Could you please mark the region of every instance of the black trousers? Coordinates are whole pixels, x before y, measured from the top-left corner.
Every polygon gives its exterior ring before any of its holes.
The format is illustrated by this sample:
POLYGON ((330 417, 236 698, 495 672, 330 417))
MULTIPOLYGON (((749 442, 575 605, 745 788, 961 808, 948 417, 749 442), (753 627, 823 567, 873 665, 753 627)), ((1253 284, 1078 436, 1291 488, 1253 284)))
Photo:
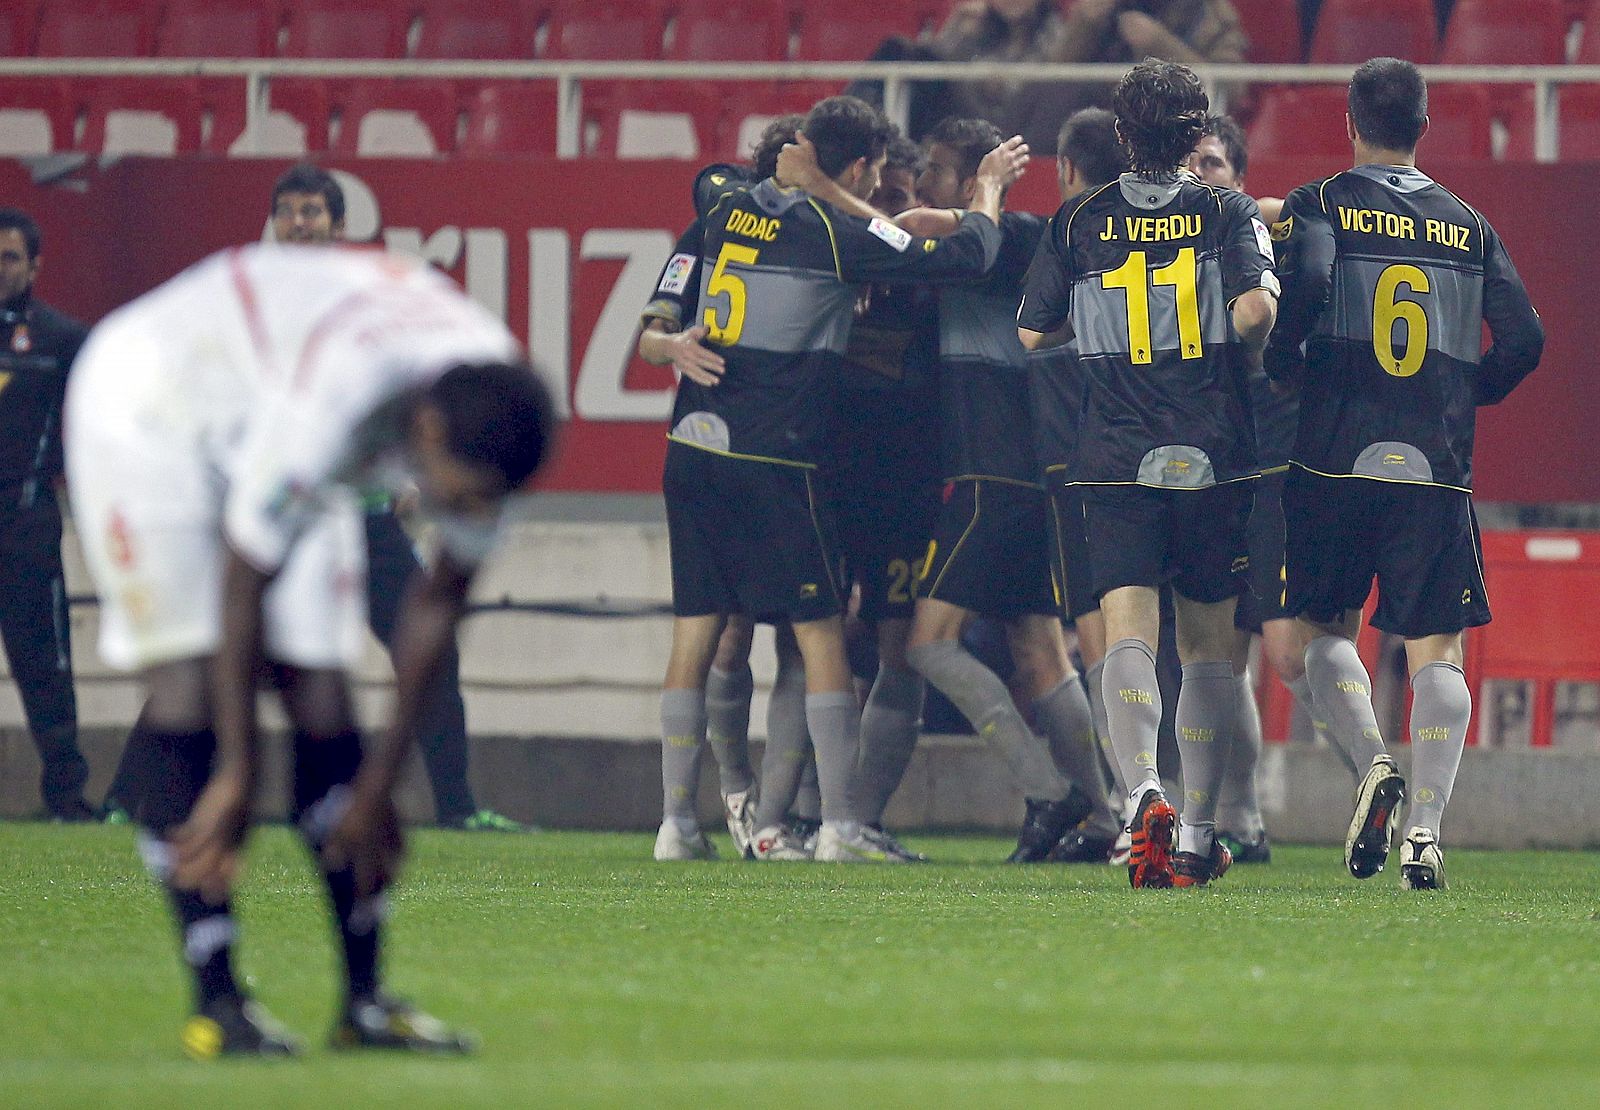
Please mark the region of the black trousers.
MULTIPOLYGON (((419 745, 434 796, 439 823, 454 825, 477 810, 467 780, 467 737, 464 702, 460 690, 459 657, 453 647, 444 661, 435 685, 428 695, 418 729, 419 745)), ((369 512, 365 517, 368 558, 368 590, 369 624, 374 634, 391 651, 405 591, 410 578, 422 569, 410 539, 392 512, 369 512)))
POLYGON ((71 661, 70 634, 61 552, 62 523, 58 504, 50 487, 0 487, 0 635, 42 765, 41 794, 51 813, 70 811, 80 805, 89 768, 77 744, 78 721, 71 661))

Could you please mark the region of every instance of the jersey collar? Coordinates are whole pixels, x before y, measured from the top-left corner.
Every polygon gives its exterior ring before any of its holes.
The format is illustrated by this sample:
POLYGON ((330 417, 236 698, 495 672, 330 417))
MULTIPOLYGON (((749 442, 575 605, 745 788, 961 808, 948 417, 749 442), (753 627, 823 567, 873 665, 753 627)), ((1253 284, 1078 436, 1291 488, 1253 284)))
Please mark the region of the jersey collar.
POLYGON ((1400 193, 1414 193, 1434 184, 1433 180, 1415 167, 1393 166, 1374 164, 1363 164, 1353 168, 1347 172, 1367 178, 1400 193))

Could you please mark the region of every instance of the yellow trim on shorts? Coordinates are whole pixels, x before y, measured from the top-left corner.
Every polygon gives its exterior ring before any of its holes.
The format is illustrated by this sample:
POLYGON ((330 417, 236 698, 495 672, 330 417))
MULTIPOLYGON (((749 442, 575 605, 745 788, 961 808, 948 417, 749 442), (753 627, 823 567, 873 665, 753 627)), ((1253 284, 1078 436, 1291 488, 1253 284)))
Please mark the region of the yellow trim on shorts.
POLYGON ((1470 488, 1446 483, 1389 478, 1360 474, 1334 474, 1317 470, 1297 461, 1291 461, 1291 466, 1311 474, 1332 479, 1357 479, 1392 484, 1449 490, 1464 493, 1470 496, 1473 492, 1470 488))
POLYGON ((933 584, 924 596, 933 600, 940 583, 958 555, 961 548, 975 528, 981 513, 981 480, 973 480, 974 488, 974 503, 971 518, 966 528, 956 542, 933 584))
POLYGON ((780 465, 809 470, 816 470, 817 464, 795 460, 785 459, 725 451, 710 447, 677 437, 669 433, 665 437, 671 442, 726 458, 780 465))

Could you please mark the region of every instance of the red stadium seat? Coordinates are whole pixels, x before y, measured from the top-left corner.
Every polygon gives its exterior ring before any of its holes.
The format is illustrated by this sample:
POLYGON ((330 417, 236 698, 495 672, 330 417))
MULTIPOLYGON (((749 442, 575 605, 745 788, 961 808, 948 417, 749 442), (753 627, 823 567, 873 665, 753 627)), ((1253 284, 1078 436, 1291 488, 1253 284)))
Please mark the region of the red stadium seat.
POLYGON ((65 82, 54 78, 0 78, 0 157, 27 157, 69 150, 72 146, 76 112, 65 82))
POLYGON ((74 147, 90 154, 168 156, 200 153, 205 133, 206 106, 198 81, 188 78, 77 78, 70 88, 83 114, 83 130, 74 147))
POLYGON ((663 8, 654 0, 555 0, 547 21, 543 56, 552 59, 628 60, 659 60, 662 56, 665 16, 663 8))
POLYGON ((1423 152, 1426 160, 1489 160, 1493 154, 1492 124, 1493 116, 1489 91, 1482 86, 1436 82, 1429 87, 1429 127, 1423 142, 1423 152))
POLYGON ((681 0, 673 23, 665 56, 673 60, 720 61, 782 61, 788 58, 789 18, 783 7, 771 0, 681 0))
POLYGON ((1437 23, 1433 0, 1324 0, 1311 41, 1309 61, 1315 64, 1359 63, 1377 56, 1399 57, 1419 64, 1431 63, 1437 51, 1437 23))
POLYGON ((842 84, 825 82, 781 82, 745 89, 739 96, 726 99, 729 109, 716 136, 723 147, 712 155, 740 162, 748 160, 753 145, 767 125, 780 116, 796 113, 803 115, 819 100, 842 92, 842 84))
POLYGON ((1271 87, 1263 92, 1258 113, 1249 131, 1249 145, 1253 159, 1277 156, 1349 156, 1351 148, 1345 127, 1348 91, 1342 86, 1271 87))
POLYGON ((1576 55, 1573 60, 1577 65, 1600 65, 1600 0, 1593 0, 1582 17, 1583 31, 1576 55))
POLYGON ((157 41, 157 55, 172 57, 272 57, 276 55, 283 12, 280 4, 253 2, 249 0, 166 0, 165 14, 157 41))
POLYGON ((1252 62, 1272 64, 1297 63, 1303 60, 1304 50, 1299 10, 1295 0, 1234 0, 1233 5, 1240 18, 1241 25, 1249 39, 1247 59, 1252 62))
POLYGON ((709 159, 734 144, 724 137, 722 96, 716 86, 681 82, 614 82, 592 88, 586 87, 583 104, 585 154, 616 158, 709 159))
POLYGON ((457 88, 452 81, 432 79, 352 82, 344 91, 334 93, 341 123, 330 145, 333 153, 366 157, 426 157, 454 153, 460 112, 457 88))
POLYGON ((1566 161, 1600 162, 1600 85, 1567 85, 1560 92, 1559 149, 1561 160, 1566 161))
POLYGON ((1562 0, 1458 0, 1449 20, 1438 61, 1442 64, 1476 65, 1563 64, 1566 59, 1566 38, 1569 22, 1562 0))
POLYGON ((287 36, 283 53, 289 57, 328 58, 401 58, 407 54, 407 39, 412 19, 411 0, 288 0, 287 36))
POLYGON ((548 81, 492 81, 477 85, 466 99, 466 125, 459 153, 471 157, 511 155, 555 155, 557 147, 558 117, 558 99, 555 83, 548 81))
POLYGON ((36 53, 49 57, 119 57, 148 56, 153 53, 160 6, 153 0, 51 0, 42 10, 38 31, 36 53))
POLYGON ((415 57, 427 59, 529 59, 533 57, 538 20, 535 6, 527 0, 503 0, 497 3, 485 3, 481 0, 423 0, 421 26, 415 57))
POLYGON ((288 78, 278 77, 271 80, 269 87, 270 118, 266 126, 266 133, 261 146, 238 151, 243 154, 258 153, 292 157, 304 154, 325 152, 329 148, 332 98, 328 82, 314 78, 288 78))
POLYGON ((34 52, 39 6, 38 0, 5 0, 0 5, 0 57, 21 57, 30 55, 34 52))
POLYGON ((846 9, 820 10, 816 8, 801 8, 798 13, 800 30, 796 58, 808 61, 858 61, 866 58, 884 40, 895 35, 915 40, 923 25, 923 12, 908 5, 889 3, 875 3, 846 9))

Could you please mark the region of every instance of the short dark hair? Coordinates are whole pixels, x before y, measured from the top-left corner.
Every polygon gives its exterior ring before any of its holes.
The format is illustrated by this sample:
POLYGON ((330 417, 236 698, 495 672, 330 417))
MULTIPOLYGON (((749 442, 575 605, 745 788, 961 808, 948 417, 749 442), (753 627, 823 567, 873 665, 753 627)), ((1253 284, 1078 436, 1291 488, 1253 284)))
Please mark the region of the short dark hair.
POLYGON ((1168 173, 1185 161, 1202 134, 1210 103, 1202 83, 1191 69, 1178 63, 1148 58, 1128 70, 1113 93, 1112 107, 1123 143, 1128 149, 1133 170, 1140 173, 1168 173))
POLYGON ((1057 146, 1058 156, 1068 158, 1092 185, 1099 185, 1112 181, 1128 168, 1126 155, 1116 136, 1114 115, 1103 108, 1086 108, 1072 114, 1063 124, 1059 134, 1057 146))
POLYGON ((927 143, 947 146, 959 155, 961 180, 974 176, 983 158, 1004 140, 998 127, 985 119, 948 117, 935 126, 924 138, 927 143))
POLYGON ((1246 136, 1242 127, 1230 115, 1222 114, 1209 116, 1206 121, 1203 136, 1212 136, 1217 138, 1234 170, 1236 177, 1241 181, 1246 177, 1249 157, 1246 136))
POLYGON ((30 263, 38 257, 42 240, 38 223, 29 215, 17 208, 0 208, 0 230, 15 230, 22 236, 30 263))
POLYGON ((796 133, 804 123, 806 117, 796 112, 774 118, 764 129, 752 148, 751 160, 757 180, 764 180, 775 175, 778 158, 784 146, 794 142, 796 133))
POLYGON ((890 140, 891 126, 886 117, 876 108, 853 96, 828 97, 814 105, 804 122, 803 131, 815 147, 818 166, 828 177, 836 177, 857 159, 865 158, 872 163, 884 154, 890 140))
POLYGON ((885 168, 898 168, 907 171, 914 177, 920 175, 926 164, 926 157, 921 147, 903 135, 896 127, 886 150, 885 168))
POLYGON ((1367 144, 1384 150, 1413 151, 1426 127, 1428 102, 1426 81, 1416 65, 1397 58, 1381 57, 1368 60, 1356 69, 1349 85, 1348 108, 1357 135, 1367 144))
POLYGON ((275 210, 281 196, 289 193, 321 195, 328 209, 332 222, 336 224, 342 223, 345 217, 345 198, 342 188, 330 172, 312 163, 304 162, 292 167, 281 176, 274 185, 270 206, 275 210))
POLYGON ((427 398, 445 420, 449 451, 459 459, 500 472, 509 490, 522 485, 544 461, 553 435, 554 409, 550 394, 539 376, 525 363, 461 363, 450 368, 428 389, 427 398))

